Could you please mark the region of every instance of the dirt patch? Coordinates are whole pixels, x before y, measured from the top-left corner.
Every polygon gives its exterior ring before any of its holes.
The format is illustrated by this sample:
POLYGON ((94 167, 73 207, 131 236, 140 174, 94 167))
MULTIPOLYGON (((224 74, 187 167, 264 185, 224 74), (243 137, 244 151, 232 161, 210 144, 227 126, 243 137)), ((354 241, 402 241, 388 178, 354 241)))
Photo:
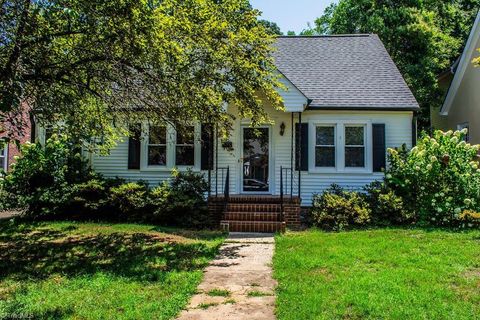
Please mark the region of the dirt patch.
POLYGON ((463 277, 467 279, 479 279, 480 281, 480 268, 473 268, 468 270, 463 273, 463 277))

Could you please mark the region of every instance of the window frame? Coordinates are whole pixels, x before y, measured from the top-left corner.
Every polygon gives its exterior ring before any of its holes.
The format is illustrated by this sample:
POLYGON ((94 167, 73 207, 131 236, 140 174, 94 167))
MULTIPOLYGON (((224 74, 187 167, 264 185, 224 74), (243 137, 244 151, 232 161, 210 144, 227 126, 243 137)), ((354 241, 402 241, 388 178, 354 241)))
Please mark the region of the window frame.
POLYGON ((175 139, 174 152, 174 158, 175 158, 174 162, 174 166, 178 168, 183 168, 181 167, 188 168, 195 167, 196 162, 195 149, 197 148, 195 148, 197 137, 195 125, 177 125, 178 127, 182 126, 183 127, 189 128, 193 128, 193 142, 191 143, 185 143, 179 144, 178 141, 178 132, 175 127, 175 135, 174 141, 175 139), (177 148, 180 147, 188 147, 193 148, 193 165, 181 165, 177 164, 177 148))
POLYGON ((372 120, 319 120, 306 121, 309 123, 309 173, 352 174, 373 174, 373 159, 372 128, 372 120), (336 163, 336 167, 315 167, 316 128, 318 126, 331 126, 334 125, 336 129, 336 150, 335 155, 336 163), (364 126, 365 162, 365 167, 345 167, 345 126, 364 126))
POLYGON ((318 124, 314 126, 314 133, 315 137, 314 142, 315 146, 314 147, 313 161, 314 163, 313 164, 316 169, 332 169, 336 170, 338 164, 337 160, 337 135, 338 137, 337 130, 337 125, 335 124, 318 124), (318 147, 330 148, 334 147, 334 166, 317 166, 316 163, 317 162, 316 155, 317 157, 316 152, 318 147), (318 127, 322 127, 333 128, 334 132, 334 138, 333 145, 318 145, 316 140, 316 132, 318 127))
POLYGON ((191 169, 196 172, 200 172, 201 162, 201 143, 200 136, 201 132, 200 123, 195 122, 190 125, 194 128, 194 166, 179 166, 175 165, 176 161, 176 132, 175 128, 172 124, 168 123, 165 124, 166 130, 166 141, 167 163, 165 166, 161 165, 148 165, 148 156, 149 134, 149 128, 151 124, 147 121, 144 122, 142 122, 142 136, 140 160, 141 162, 140 171, 147 172, 166 172, 171 173, 172 169, 176 168, 180 171, 184 171, 191 169))
POLYGON ((344 155, 344 161, 343 163, 345 168, 349 170, 354 169, 366 169, 367 167, 367 136, 366 132, 368 127, 364 124, 344 124, 343 128, 344 132, 345 139, 344 150, 343 149, 344 155), (346 165, 346 148, 363 148, 364 150, 364 166, 360 167, 351 167, 346 165), (347 133, 347 128, 363 128, 363 145, 347 145, 346 140, 347 133))
POLYGON ((167 167, 168 165, 168 138, 169 134, 168 133, 168 129, 167 125, 148 125, 148 131, 146 141, 147 139, 146 152, 146 156, 147 166, 150 167, 154 168, 159 167, 167 167), (149 164, 149 155, 150 147, 165 147, 165 154, 166 160, 164 165, 154 164, 149 164), (163 144, 154 144, 150 143, 150 131, 152 127, 165 128, 165 143, 163 144))

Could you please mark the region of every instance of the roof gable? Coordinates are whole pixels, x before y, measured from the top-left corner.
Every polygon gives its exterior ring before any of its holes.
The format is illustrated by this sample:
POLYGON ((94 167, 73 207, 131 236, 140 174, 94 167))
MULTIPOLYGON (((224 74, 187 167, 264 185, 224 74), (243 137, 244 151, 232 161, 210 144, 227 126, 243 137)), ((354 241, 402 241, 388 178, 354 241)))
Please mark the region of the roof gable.
POLYGON ((415 110, 419 108, 413 95, 377 35, 340 35, 338 36, 278 37, 275 46, 274 58, 277 67, 281 73, 311 101, 309 108, 315 108, 360 109, 364 108, 375 109, 402 109, 415 110))
POLYGON ((290 112, 303 112, 308 105, 309 101, 305 94, 298 89, 291 81, 280 72, 279 81, 284 85, 285 89, 277 89, 281 97, 282 97, 283 103, 285 107, 285 111, 290 112))

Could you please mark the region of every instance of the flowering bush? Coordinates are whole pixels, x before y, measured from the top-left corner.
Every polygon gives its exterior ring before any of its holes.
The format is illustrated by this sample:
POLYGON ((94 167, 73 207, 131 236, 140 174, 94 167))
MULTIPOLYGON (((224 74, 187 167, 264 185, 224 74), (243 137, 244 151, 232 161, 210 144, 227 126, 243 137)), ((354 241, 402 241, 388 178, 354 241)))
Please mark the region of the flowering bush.
POLYGON ((425 135, 418 141, 418 145, 408 152, 389 149, 389 166, 385 177, 387 185, 394 190, 396 194, 402 197, 404 202, 415 215, 419 221, 444 226, 463 226, 461 215, 466 210, 472 210, 478 212, 480 208, 480 172, 477 160, 477 154, 480 146, 473 146, 463 141, 467 131, 465 130, 452 132, 435 131, 432 137, 425 135))
POLYGON ((0 182, 0 188, 4 194, 0 200, 3 208, 19 208, 26 209, 25 214, 35 217, 56 214, 60 213, 70 204, 74 183, 81 183, 91 178, 93 173, 83 159, 77 147, 67 136, 54 134, 43 146, 38 143, 33 144, 27 143, 21 146, 21 155, 12 166, 12 170, 0 182))

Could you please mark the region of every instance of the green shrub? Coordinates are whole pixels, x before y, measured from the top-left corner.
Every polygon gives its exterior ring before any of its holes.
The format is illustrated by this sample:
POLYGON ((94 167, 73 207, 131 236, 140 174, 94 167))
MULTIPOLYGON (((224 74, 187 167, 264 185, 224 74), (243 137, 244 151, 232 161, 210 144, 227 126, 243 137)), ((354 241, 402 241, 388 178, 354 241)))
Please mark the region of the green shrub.
POLYGON ((54 134, 44 145, 27 143, 21 146, 21 154, 16 163, 12 165, 11 170, 1 181, 1 187, 8 195, 2 198, 2 207, 7 208, 24 208, 26 214, 33 217, 40 217, 61 214, 70 203, 75 183, 81 183, 90 179, 92 172, 78 151, 78 147, 66 136, 54 134))
POLYGON ((415 213, 416 217, 420 222, 443 226, 462 226, 461 214, 466 210, 479 211, 480 207, 480 171, 478 167, 477 154, 480 147, 470 145, 464 141, 464 137, 467 132, 465 128, 464 130, 455 132, 451 131, 445 132, 435 131, 432 137, 425 135, 418 141, 418 145, 408 152, 389 149, 389 168, 386 173, 386 182, 388 187, 394 190, 397 195, 401 196, 408 209, 415 213))
POLYGON ((77 184, 74 186, 74 190, 72 194, 72 201, 71 210, 85 216, 85 218, 100 217, 100 214, 106 212, 109 205, 109 187, 106 180, 100 177, 97 177, 83 183, 77 184))
POLYGON ((342 190, 334 184, 330 189, 326 190, 323 194, 314 196, 313 201, 313 205, 311 211, 312 221, 316 226, 326 230, 341 231, 356 226, 363 226, 369 223, 371 211, 363 196, 356 192, 350 192, 342 190))
POLYGON ((130 182, 117 186, 111 187, 110 190, 109 200, 113 208, 118 211, 118 216, 121 220, 132 221, 141 221, 147 218, 149 213, 148 207, 149 203, 148 198, 148 186, 141 182, 130 182))
POLYGON ((402 198, 397 195, 382 182, 376 181, 364 187, 365 194, 365 198, 371 210, 372 223, 378 225, 399 225, 408 224, 414 222, 414 214, 410 212, 406 209, 402 198))
POLYGON ((203 174, 198 174, 190 170, 183 172, 173 171, 171 182, 165 182, 151 191, 150 196, 150 201, 151 205, 154 209, 154 219, 159 222, 185 227, 190 227, 199 228, 212 226, 214 222, 213 217, 210 216, 205 198, 205 194, 208 190, 208 184, 205 180, 203 174))

